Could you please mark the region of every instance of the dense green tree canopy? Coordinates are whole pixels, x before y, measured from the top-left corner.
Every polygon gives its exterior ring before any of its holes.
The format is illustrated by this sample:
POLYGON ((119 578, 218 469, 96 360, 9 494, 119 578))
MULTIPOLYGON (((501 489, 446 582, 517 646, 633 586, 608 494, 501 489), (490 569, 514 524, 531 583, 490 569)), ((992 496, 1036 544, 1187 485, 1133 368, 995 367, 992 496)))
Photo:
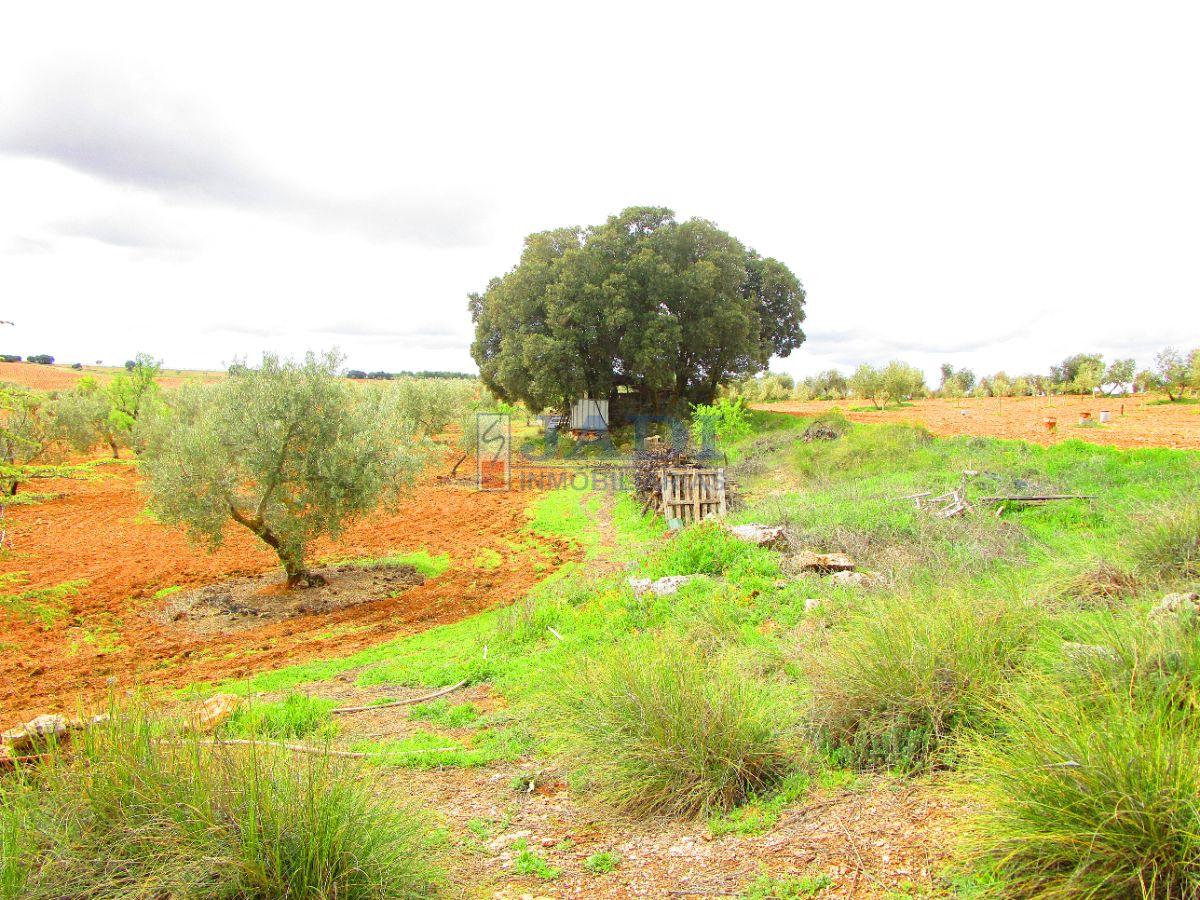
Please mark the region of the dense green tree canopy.
POLYGON ((595 227, 561 229, 529 235, 518 266, 469 299, 477 334, 471 349, 486 385, 503 400, 522 400, 535 409, 554 407, 579 396, 611 397, 623 387, 656 401, 677 399, 709 404, 721 383, 764 370, 773 356, 786 356, 803 342, 804 290, 796 276, 778 260, 762 257, 710 222, 697 219, 678 222, 667 208, 633 207, 595 227))

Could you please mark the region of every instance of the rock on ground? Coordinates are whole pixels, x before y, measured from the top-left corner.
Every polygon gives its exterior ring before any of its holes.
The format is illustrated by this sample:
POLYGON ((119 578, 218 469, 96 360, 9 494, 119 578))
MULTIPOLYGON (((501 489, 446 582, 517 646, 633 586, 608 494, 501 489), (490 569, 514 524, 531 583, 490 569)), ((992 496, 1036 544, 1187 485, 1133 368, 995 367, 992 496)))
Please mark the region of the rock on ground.
POLYGON ((873 572, 837 571, 828 576, 828 581, 835 584, 863 587, 878 587, 883 585, 883 577, 873 572))
POLYGON ((813 572, 821 574, 826 574, 842 571, 852 571, 856 566, 854 560, 845 553, 817 553, 810 551, 803 551, 787 558, 784 562, 785 570, 798 573, 805 572, 813 572))
POLYGON ((1160 620, 1178 615, 1183 611, 1195 614, 1200 614, 1200 593, 1194 592, 1166 594, 1152 609, 1149 615, 1151 620, 1160 620))
POLYGON ((25 756, 45 751, 53 741, 65 741, 73 725, 63 715, 49 714, 38 716, 22 725, 4 732, 0 735, 0 739, 8 748, 11 756, 25 756))
POLYGON ((755 545, 778 550, 785 549, 788 545, 786 529, 782 526, 773 526, 758 524, 745 524, 730 527, 729 531, 739 539, 755 545))
POLYGON ((703 576, 694 574, 665 576, 656 580, 645 578, 629 578, 628 582, 636 596, 642 596, 648 593, 663 596, 675 594, 681 586, 695 579, 703 576))

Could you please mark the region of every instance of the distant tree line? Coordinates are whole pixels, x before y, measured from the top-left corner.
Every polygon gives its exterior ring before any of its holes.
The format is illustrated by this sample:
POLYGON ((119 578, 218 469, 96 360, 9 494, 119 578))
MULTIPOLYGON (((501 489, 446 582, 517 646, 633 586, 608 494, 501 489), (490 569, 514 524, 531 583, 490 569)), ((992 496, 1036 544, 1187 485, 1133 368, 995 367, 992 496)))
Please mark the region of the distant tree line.
POLYGON ((450 371, 439 371, 425 370, 415 371, 403 370, 399 372, 374 371, 370 372, 351 368, 344 373, 347 378, 359 380, 389 380, 405 378, 418 379, 453 379, 474 380, 479 376, 469 373, 450 371))
POLYGON ((1049 372, 1011 375, 1004 371, 979 376, 971 369, 942 364, 939 383, 934 387, 927 386, 922 370, 897 360, 878 366, 861 364, 848 376, 834 368, 797 381, 787 374, 767 373, 734 381, 724 393, 751 402, 773 402, 785 400, 844 400, 852 397, 873 403, 877 408, 915 398, 929 396, 948 398, 981 397, 1044 396, 1065 394, 1114 396, 1131 393, 1164 392, 1172 402, 1200 393, 1200 347, 1185 354, 1169 346, 1156 355, 1152 368, 1138 370, 1133 358, 1119 358, 1106 362, 1102 354, 1077 353, 1050 367, 1049 372))

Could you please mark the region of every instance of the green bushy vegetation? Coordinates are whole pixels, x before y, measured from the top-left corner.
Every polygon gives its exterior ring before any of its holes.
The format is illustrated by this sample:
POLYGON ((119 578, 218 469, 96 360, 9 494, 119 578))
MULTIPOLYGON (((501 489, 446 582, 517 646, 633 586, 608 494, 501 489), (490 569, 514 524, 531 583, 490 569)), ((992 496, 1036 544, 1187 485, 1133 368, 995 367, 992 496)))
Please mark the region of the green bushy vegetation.
POLYGON ((660 635, 653 640, 633 639, 558 672, 551 695, 556 703, 559 738, 586 774, 592 795, 615 808, 637 815, 692 815, 727 809, 757 792, 767 790, 786 775, 794 760, 788 746, 788 724, 793 718, 785 695, 771 686, 747 679, 733 666, 700 653, 689 642, 660 635))
POLYGON ((234 736, 280 739, 308 738, 330 739, 336 734, 336 726, 329 713, 337 704, 333 701, 302 694, 290 694, 281 701, 264 703, 252 702, 240 705, 223 727, 225 733, 234 736))
POLYGON ((90 729, 70 755, 60 755, 37 769, 0 779, 0 898, 64 898, 250 897, 261 898, 335 897, 413 900, 435 896, 443 878, 437 862, 440 853, 424 818, 399 799, 332 758, 276 754, 265 748, 217 748, 185 734, 173 739, 135 710, 115 716, 106 724, 90 729))

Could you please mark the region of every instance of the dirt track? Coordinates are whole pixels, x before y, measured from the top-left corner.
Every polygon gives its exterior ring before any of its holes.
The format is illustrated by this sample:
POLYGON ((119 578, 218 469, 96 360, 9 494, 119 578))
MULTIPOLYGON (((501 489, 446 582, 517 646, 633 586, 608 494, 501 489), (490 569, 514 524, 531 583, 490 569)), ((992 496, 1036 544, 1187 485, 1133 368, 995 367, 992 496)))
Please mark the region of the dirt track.
MULTIPOLYGON (((1024 440, 1044 445, 1072 439, 1125 448, 1142 447, 1162 447, 1200 449, 1200 404, 1156 404, 1159 395, 1121 398, 1054 397, 1051 404, 1045 398, 973 398, 962 400, 922 399, 902 408, 848 413, 849 419, 860 422, 905 421, 921 424, 938 436, 973 435, 1024 440), (1096 427, 1078 426, 1081 411, 1091 412, 1094 421, 1104 409, 1111 412, 1111 423, 1096 427), (1048 415, 1058 418, 1055 432, 1048 432, 1042 420, 1048 415)), ((834 408, 846 409, 858 405, 858 401, 785 401, 780 403, 756 404, 754 408, 807 416, 816 415, 834 408)))
POLYGON ((27 584, 0 587, 0 593, 86 579, 78 594, 66 600, 66 615, 49 627, 0 606, 0 728, 31 714, 57 710, 73 712, 78 700, 104 694, 111 677, 120 688, 236 677, 314 658, 342 655, 389 638, 458 619, 516 598, 572 554, 566 546, 541 539, 530 548, 524 511, 531 497, 519 492, 480 492, 467 487, 430 483, 421 486, 393 512, 379 511, 350 529, 338 543, 314 546, 312 559, 363 557, 424 549, 435 555, 448 552, 452 563, 446 572, 396 596, 323 615, 309 615, 233 634, 204 638, 189 633, 184 622, 173 628, 156 624, 151 614, 169 600, 154 595, 165 588, 202 586, 233 576, 264 572, 277 566, 273 554, 246 532, 231 527, 225 545, 215 554, 189 544, 180 530, 158 524, 144 514, 145 501, 130 466, 102 466, 103 479, 91 482, 62 480, 39 483, 38 490, 64 493, 60 499, 7 510, 12 549, 0 563, 0 574, 25 573, 27 584), (499 553, 500 565, 481 564, 478 557, 485 547, 499 553))

